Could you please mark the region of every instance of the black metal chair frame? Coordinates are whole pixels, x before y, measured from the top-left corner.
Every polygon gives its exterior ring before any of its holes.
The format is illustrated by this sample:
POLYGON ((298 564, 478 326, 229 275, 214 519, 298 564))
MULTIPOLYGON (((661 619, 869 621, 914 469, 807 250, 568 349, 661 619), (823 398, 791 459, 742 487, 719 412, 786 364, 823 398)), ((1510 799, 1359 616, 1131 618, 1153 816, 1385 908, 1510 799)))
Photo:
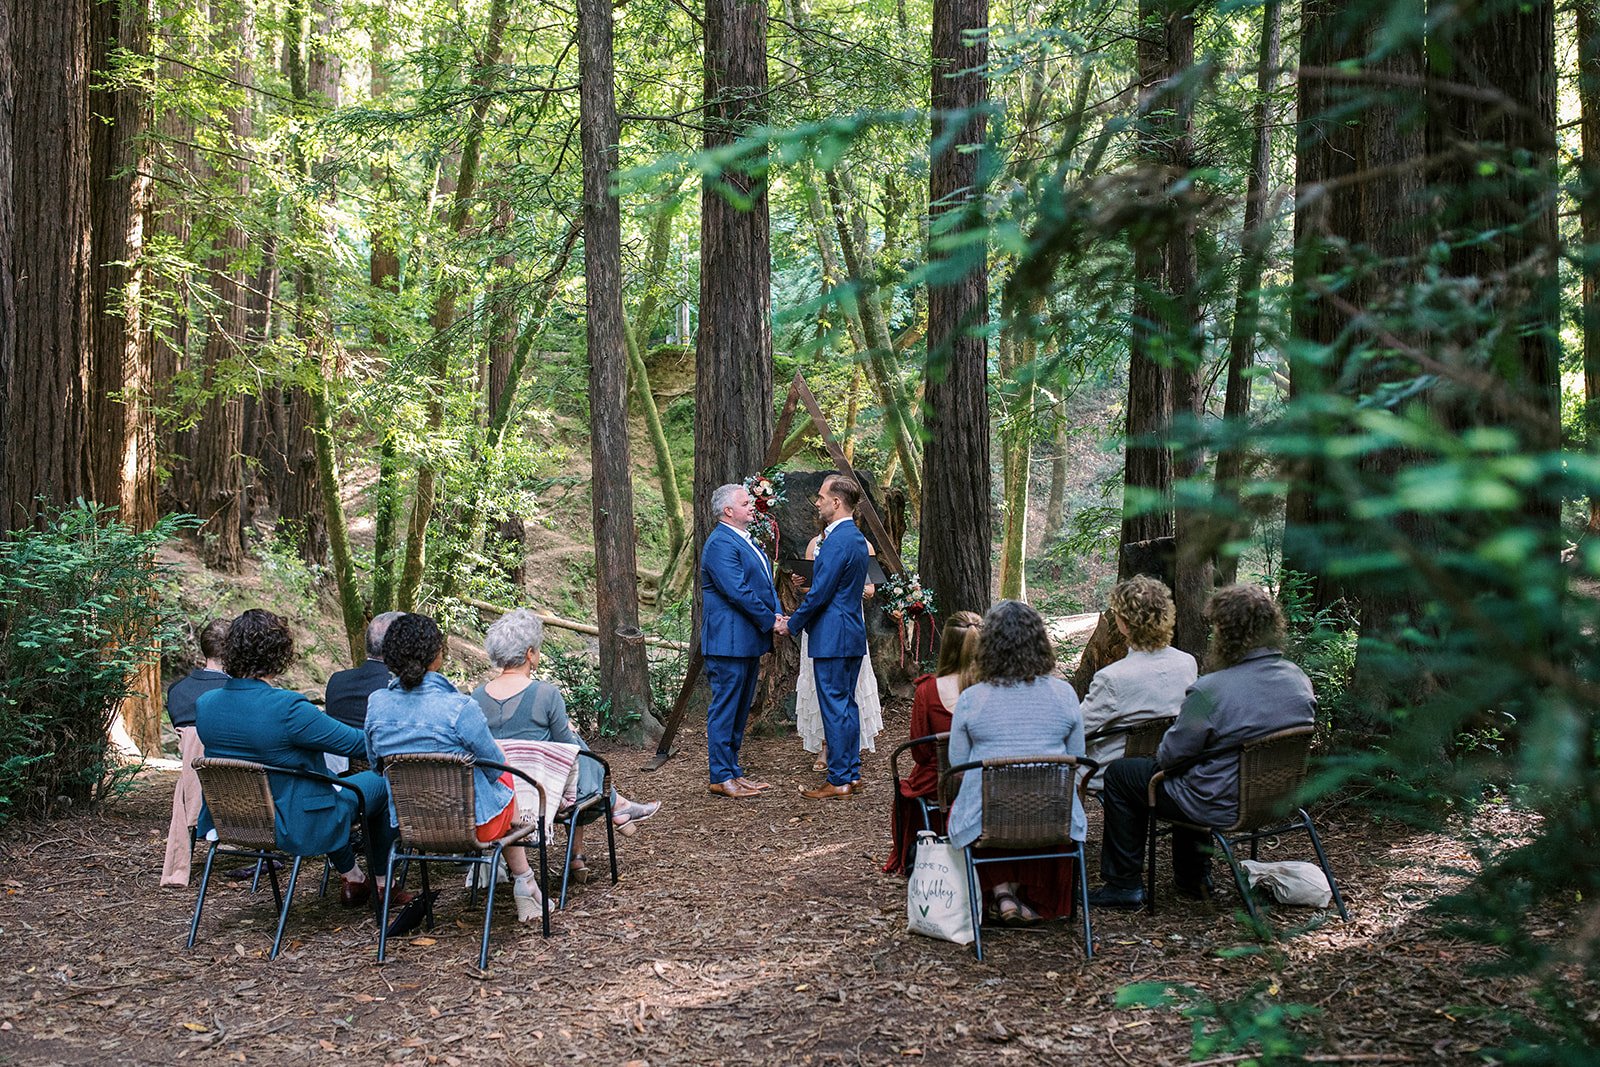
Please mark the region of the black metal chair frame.
MULTIPOLYGON (((983 831, 975 842, 965 848, 969 890, 969 904, 974 932, 973 949, 976 959, 983 961, 982 932, 982 891, 976 868, 984 864, 1066 858, 1074 859, 1074 877, 1079 889, 1075 903, 1081 919, 1086 959, 1094 956, 1091 921, 1088 903, 1088 884, 1083 842, 1070 839, 1070 817, 1062 836, 1072 843, 1069 849, 989 858, 974 857, 973 850, 977 847, 1009 847, 1003 842, 985 843, 983 831)), ((960 775, 969 770, 981 769, 986 772, 1007 767, 1043 764, 1063 764, 1084 769, 1090 777, 1099 769, 1099 763, 1084 756, 1050 755, 971 761, 950 767, 941 778, 941 791, 953 798, 957 792, 960 775)), ((1073 808, 1077 809, 1082 802, 1075 784, 1068 789, 1073 808)))
MULTIPOLYGON (((385 893, 379 917, 378 963, 386 962, 390 902, 395 884, 394 873, 397 860, 402 861, 402 883, 410 861, 420 862, 422 892, 425 900, 430 890, 429 861, 459 863, 487 867, 488 875, 478 970, 486 970, 497 872, 503 848, 530 836, 537 838, 541 886, 546 880, 548 862, 544 815, 547 799, 541 784, 514 766, 477 758, 468 765, 509 773, 533 786, 539 797, 539 808, 535 822, 510 841, 503 838, 490 845, 487 853, 428 853, 408 847, 398 835, 391 849, 386 866, 386 885, 391 888, 385 893)), ((541 888, 542 936, 550 937, 550 910, 548 896, 541 888)), ((429 902, 426 920, 428 928, 432 927, 432 908, 429 902)), ((475 904, 476 885, 468 899, 475 904)), ((386 761, 382 771, 387 781, 388 771, 386 761)), ((441 755, 437 753, 417 753, 408 755, 441 755)))
MULTIPOLYGON (((892 784, 897 790, 901 779, 898 762, 902 755, 917 746, 925 744, 937 745, 937 762, 942 769, 947 769, 948 742, 950 734, 946 731, 911 739, 897 746, 890 755, 890 764, 892 784)), ((944 811, 946 806, 942 786, 944 773, 941 769, 939 795, 932 801, 925 797, 915 797, 922 816, 924 830, 932 831, 931 812, 944 811)))
MULTIPOLYGON (((1290 821, 1265 828, 1235 833, 1238 826, 1222 828, 1156 816, 1153 804, 1149 810, 1147 841, 1146 910, 1153 915, 1156 911, 1156 870, 1158 837, 1172 836, 1174 826, 1210 835, 1228 864, 1240 897, 1252 922, 1261 927, 1262 919, 1249 887, 1248 880, 1235 854, 1235 847, 1249 843, 1251 860, 1257 860, 1260 840, 1302 830, 1308 833, 1320 867, 1328 881, 1333 902, 1342 920, 1348 921, 1349 917, 1330 864, 1312 820, 1303 807, 1295 807, 1290 821)), ((1148 787, 1153 791, 1158 782, 1177 777, 1199 763, 1221 756, 1243 753, 1247 747, 1269 741, 1304 736, 1308 742, 1315 728, 1307 726, 1278 731, 1244 743, 1201 752, 1172 768, 1159 771, 1148 787)))
MULTIPOLYGON (((186 947, 192 949, 196 938, 215 858, 219 854, 257 860, 251 892, 255 893, 263 868, 267 873, 278 918, 270 959, 275 959, 278 954, 301 863, 304 857, 290 854, 281 849, 256 849, 226 844, 222 839, 222 828, 217 827, 218 839, 210 841, 205 865, 186 947), (274 860, 283 859, 292 861, 286 890, 281 892, 274 860)), ((277 774, 336 786, 354 795, 357 804, 351 825, 359 825, 365 818, 363 798, 360 791, 341 784, 333 777, 297 769, 240 760, 228 760, 227 763, 249 763, 268 775, 277 774)), ((203 764, 220 762, 200 756, 192 763, 198 773, 203 770, 203 764)), ((202 777, 202 795, 204 795, 204 782, 202 777)))
POLYGON ((567 898, 575 849, 575 832, 580 814, 597 806, 601 807, 608 837, 608 852, 612 884, 617 884, 620 879, 615 839, 614 806, 611 799, 612 787, 611 769, 605 759, 585 749, 579 749, 578 758, 588 758, 600 764, 603 771, 602 786, 598 795, 584 800, 558 812, 554 822, 567 828, 567 841, 557 911, 564 910, 567 898))

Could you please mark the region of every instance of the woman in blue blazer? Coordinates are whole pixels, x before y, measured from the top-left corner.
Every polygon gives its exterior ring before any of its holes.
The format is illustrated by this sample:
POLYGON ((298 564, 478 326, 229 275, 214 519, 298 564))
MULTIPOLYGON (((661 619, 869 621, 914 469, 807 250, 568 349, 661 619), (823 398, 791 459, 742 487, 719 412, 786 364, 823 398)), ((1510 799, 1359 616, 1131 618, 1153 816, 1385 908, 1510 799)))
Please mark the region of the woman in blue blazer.
MULTIPOLYGON (((274 686, 273 681, 293 662, 294 642, 286 620, 268 611, 251 608, 232 623, 223 649, 223 664, 230 678, 222 687, 203 695, 197 703, 196 727, 208 758, 237 759, 326 775, 325 754, 366 758, 364 733, 329 717, 299 692, 274 686)), ((384 869, 394 834, 389 821, 388 786, 380 775, 367 770, 341 780, 348 789, 295 777, 269 774, 276 813, 275 839, 279 849, 296 856, 327 854, 342 877, 341 903, 348 907, 381 902, 383 887, 376 874, 384 869), (349 842, 357 804, 353 790, 361 793, 368 867, 374 874, 375 893, 358 866, 349 842)), ((202 811, 199 828, 203 834, 213 827, 208 811, 202 811)), ((390 908, 411 898, 397 893, 390 908)))

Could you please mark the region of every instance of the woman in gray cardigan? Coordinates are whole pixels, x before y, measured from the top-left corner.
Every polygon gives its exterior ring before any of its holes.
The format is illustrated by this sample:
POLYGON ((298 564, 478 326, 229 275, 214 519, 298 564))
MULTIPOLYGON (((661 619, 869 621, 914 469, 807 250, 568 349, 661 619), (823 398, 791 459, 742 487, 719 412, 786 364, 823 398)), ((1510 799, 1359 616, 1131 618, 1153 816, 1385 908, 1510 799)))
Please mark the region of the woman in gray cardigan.
MULTIPOLYGON (((471 693, 486 717, 492 735, 499 740, 550 741, 576 745, 587 751, 588 745, 572 727, 562 694, 554 684, 532 677, 538 664, 543 637, 543 623, 537 615, 523 608, 506 614, 489 627, 485 635, 485 651, 500 674, 471 693)), ((614 821, 619 832, 632 836, 637 824, 657 813, 661 802, 637 803, 612 790, 614 821)), ((594 760, 579 759, 577 789, 579 801, 598 794, 603 784, 603 769, 594 760)), ((582 826, 575 828, 574 873, 588 870, 582 852, 582 826)))
MULTIPOLYGON (((1044 755, 1084 755, 1084 730, 1077 697, 1070 684, 1054 676, 1055 654, 1040 614, 1025 603, 1005 599, 995 604, 984 617, 978 649, 979 683, 962 691, 954 710, 948 755, 951 765, 977 760, 1044 755)), ((1004 925, 1026 924, 1067 915, 1071 909, 1072 871, 1068 859, 1050 859, 980 865, 979 878, 1004 925)), ((948 817, 950 843, 967 847, 980 836, 982 817, 981 771, 967 771, 948 817)), ((1081 842, 1085 832, 1082 807, 1075 804, 1071 834, 1081 842)), ((978 855, 1000 855, 1004 853, 978 849, 978 855)))

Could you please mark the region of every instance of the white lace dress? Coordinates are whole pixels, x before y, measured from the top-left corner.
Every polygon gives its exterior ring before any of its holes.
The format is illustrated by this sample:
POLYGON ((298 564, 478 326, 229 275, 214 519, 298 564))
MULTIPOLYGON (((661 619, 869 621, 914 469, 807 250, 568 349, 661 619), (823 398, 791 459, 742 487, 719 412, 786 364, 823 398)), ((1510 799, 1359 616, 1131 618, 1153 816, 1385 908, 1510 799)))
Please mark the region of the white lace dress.
MULTIPOLYGON (((808 634, 802 633, 800 647, 800 664, 797 684, 796 725, 806 751, 816 753, 822 751, 825 736, 817 694, 812 660, 808 653, 808 634)), ((861 747, 862 751, 875 751, 875 738, 882 728, 882 711, 875 674, 869 657, 864 656, 856 687, 855 698, 859 708, 861 747)))

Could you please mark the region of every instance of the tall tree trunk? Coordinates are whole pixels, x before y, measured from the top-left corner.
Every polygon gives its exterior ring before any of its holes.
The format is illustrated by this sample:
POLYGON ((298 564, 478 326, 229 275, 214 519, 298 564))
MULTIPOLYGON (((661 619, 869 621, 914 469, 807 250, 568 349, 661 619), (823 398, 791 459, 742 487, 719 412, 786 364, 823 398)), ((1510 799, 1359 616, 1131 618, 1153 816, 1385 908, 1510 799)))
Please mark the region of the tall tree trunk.
MULTIPOLYGON (((701 273, 699 329, 696 344, 696 389, 694 419, 695 463, 693 487, 695 565, 697 570, 701 547, 718 520, 708 509, 713 489, 757 472, 772 432, 773 363, 770 327, 770 239, 765 179, 731 172, 703 184, 701 204, 701 273), (749 203, 743 211, 719 186, 726 185, 749 203)), ((764 122, 767 79, 767 6, 738 0, 706 0, 704 57, 705 149, 730 144, 764 122)), ((693 619, 697 629, 700 616, 700 594, 696 583, 693 619)))
POLYGON ((91 258, 89 84, 90 0, 58 0, 14 6, 11 59, 15 78, 14 122, 14 268, 16 331, 7 420, 9 493, 0 527, 19 528, 38 522, 41 509, 85 496, 86 362, 90 348, 91 258))
MULTIPOLYGON (((149 529, 157 517, 150 355, 140 304, 144 277, 143 236, 150 170, 144 147, 150 104, 147 84, 112 79, 112 56, 119 50, 132 57, 148 54, 149 13, 143 0, 115 0, 93 4, 92 13, 91 161, 90 192, 93 211, 91 313, 95 327, 89 360, 88 473, 95 498, 118 507, 120 520, 137 530, 149 529)), ((152 662, 135 672, 119 711, 129 736, 144 754, 160 753, 161 680, 159 663, 152 662)))
MULTIPOLYGON (((201 530, 203 555, 212 568, 233 572, 242 568, 245 550, 242 508, 245 488, 242 452, 245 413, 242 398, 228 391, 222 376, 226 363, 239 357, 247 336, 247 304, 245 256, 248 245, 246 233, 235 224, 237 214, 223 211, 224 230, 208 262, 215 298, 203 358, 206 404, 196 435, 197 514, 203 524, 201 530)), ((229 123, 228 156, 215 166, 232 168, 235 203, 241 206, 249 195, 250 179, 246 157, 252 130, 250 100, 243 96, 226 108, 229 123)), ((238 86, 248 88, 252 77, 253 20, 248 3, 238 11, 232 38, 226 29, 229 9, 213 4, 212 21, 233 52, 232 78, 238 86)))
POLYGON ((628 428, 627 359, 622 300, 620 206, 610 184, 616 165, 618 122, 614 98, 611 0, 579 0, 580 118, 583 163, 585 278, 591 419, 592 509, 596 556, 596 604, 599 639, 601 688, 610 698, 612 715, 631 724, 626 733, 635 741, 642 740, 651 724, 650 691, 643 636, 639 626, 635 523, 628 428))
POLYGON ((1065 522, 1065 504, 1067 481, 1068 453, 1070 437, 1065 400, 1055 404, 1052 456, 1050 471, 1050 485, 1047 500, 1043 538, 1045 545, 1049 545, 1061 537, 1065 522))
POLYGON ((0 2, 0 535, 10 528, 12 497, 9 476, 10 437, 8 427, 8 401, 15 360, 16 328, 15 282, 16 264, 13 242, 15 222, 14 181, 15 151, 14 101, 15 97, 15 68, 11 52, 13 29, 12 4, 0 2))
MULTIPOLYGON (((166 107, 157 115, 151 147, 152 184, 146 229, 156 241, 170 241, 178 247, 189 248, 191 237, 190 197, 185 194, 193 188, 198 171, 192 121, 182 108, 166 107)), ((188 362, 189 306, 195 283, 192 275, 186 272, 152 287, 147 324, 151 371, 151 397, 153 410, 172 410, 176 402, 171 386, 188 362)), ((195 513, 191 448, 180 446, 180 437, 186 440, 193 435, 178 430, 174 420, 162 417, 154 426, 156 451, 168 473, 158 492, 159 510, 195 513)), ((159 91, 166 92, 183 82, 184 68, 171 59, 158 62, 154 73, 159 91)), ((163 38, 156 47, 166 51, 169 43, 163 38)))
MULTIPOLYGON (((1579 69, 1578 90, 1581 118, 1581 158, 1580 211, 1582 242, 1584 253, 1582 279, 1584 385, 1585 389, 1584 440, 1591 453, 1600 449, 1600 0, 1576 0, 1579 69)), ((1600 492, 1590 496, 1587 529, 1592 534, 1600 534, 1600 492)))
MULTIPOLYGON (((447 225, 450 233, 458 237, 466 231, 476 190, 484 127, 494 88, 499 79, 505 32, 509 17, 507 0, 492 0, 484 49, 475 54, 475 67, 471 80, 475 95, 462 141, 460 164, 447 225)), ((401 610, 414 610, 423 578, 428 530, 434 509, 438 473, 430 459, 418 468, 397 599, 401 610)), ((428 405, 427 427, 429 436, 437 436, 443 427, 445 390, 449 371, 450 340, 447 333, 455 318, 457 283, 444 279, 439 285, 430 322, 433 332, 428 351, 428 375, 432 379, 428 405)))
MULTIPOLYGON (((1252 380, 1248 374, 1253 366, 1260 311, 1260 288, 1273 230, 1266 214, 1271 176, 1272 99, 1276 86, 1281 50, 1281 0, 1267 0, 1263 6, 1261 37, 1258 55, 1257 98, 1253 111, 1254 128, 1241 239, 1243 251, 1230 338, 1223 416, 1234 432, 1241 431, 1250 414, 1252 380)), ((1219 451, 1214 474, 1218 497, 1234 509, 1241 508, 1240 483, 1246 472, 1247 456, 1242 447, 1228 446, 1219 451)), ((1229 585, 1236 579, 1239 554, 1235 544, 1250 534, 1250 521, 1240 518, 1231 523, 1216 559, 1218 585, 1229 585)))
POLYGON ((1001 423, 1003 537, 1000 558, 1000 597, 1008 599, 1026 599, 1026 567, 1032 445, 1034 433, 1034 404, 1037 393, 1036 378, 1037 346, 1034 324, 1044 307, 1042 295, 1030 300, 1027 317, 1020 329, 1012 328, 1001 338, 1001 393, 1003 408, 1001 423))
POLYGON ((986 243, 970 237, 981 225, 979 164, 985 139, 985 124, 988 0, 935 0, 932 21, 932 156, 930 168, 930 262, 960 269, 958 281, 930 286, 928 297, 928 360, 925 392, 928 439, 924 455, 919 564, 924 582, 934 590, 941 612, 988 610, 991 597, 992 502, 987 383, 987 288, 986 243))
MULTIPOLYGON (((396 532, 401 501, 399 449, 391 432, 385 432, 380 443, 379 472, 374 491, 374 554, 370 610, 374 615, 393 610, 396 600, 396 532)), ((387 224, 381 224, 370 234, 369 278, 371 287, 382 299, 397 290, 399 274, 398 252, 387 224)), ((372 31, 370 58, 370 97, 376 108, 387 94, 389 82, 389 47, 385 22, 380 18, 372 31)), ((374 163, 369 172, 369 180, 376 197, 387 198, 390 175, 386 160, 374 163)), ((386 316, 381 311, 371 335, 374 347, 386 362, 392 339, 385 325, 386 316)))

